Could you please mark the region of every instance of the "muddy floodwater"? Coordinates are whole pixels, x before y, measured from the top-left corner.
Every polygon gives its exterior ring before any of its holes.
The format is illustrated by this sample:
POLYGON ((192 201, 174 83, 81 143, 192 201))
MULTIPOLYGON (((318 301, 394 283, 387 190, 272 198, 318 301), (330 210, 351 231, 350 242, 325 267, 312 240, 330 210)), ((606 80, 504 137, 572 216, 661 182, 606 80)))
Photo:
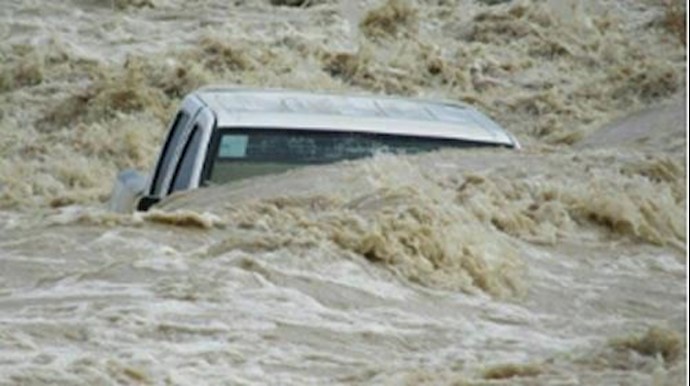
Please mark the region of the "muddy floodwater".
POLYGON ((499 1, 449 0, 336 1, 202 0, 0 0, 0 385, 329 385, 681 385, 687 383, 687 150, 685 5, 676 0, 531 0, 499 1), (172 196, 147 213, 113 214, 105 206, 118 170, 151 168, 171 118, 185 93, 207 84, 218 84, 399 95, 464 101, 478 107, 518 137, 523 150, 447 150, 408 156, 378 154, 372 158, 294 170, 172 196))

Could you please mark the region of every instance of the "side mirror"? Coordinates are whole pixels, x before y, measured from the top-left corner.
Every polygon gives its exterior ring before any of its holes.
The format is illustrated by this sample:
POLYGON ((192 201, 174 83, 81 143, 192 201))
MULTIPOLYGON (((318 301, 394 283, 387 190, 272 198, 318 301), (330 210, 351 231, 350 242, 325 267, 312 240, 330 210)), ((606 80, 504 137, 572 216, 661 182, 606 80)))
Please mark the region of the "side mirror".
POLYGON ((120 172, 117 177, 114 185, 108 205, 110 210, 121 213, 130 213, 134 211, 136 204, 138 198, 143 195, 147 182, 147 177, 132 169, 120 172))

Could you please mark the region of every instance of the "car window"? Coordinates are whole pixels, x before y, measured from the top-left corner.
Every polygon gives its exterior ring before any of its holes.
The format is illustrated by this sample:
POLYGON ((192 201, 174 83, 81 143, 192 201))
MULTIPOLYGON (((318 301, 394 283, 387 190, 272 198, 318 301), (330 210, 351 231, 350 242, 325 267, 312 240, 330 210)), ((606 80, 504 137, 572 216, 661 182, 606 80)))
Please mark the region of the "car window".
POLYGON ((193 128, 188 140, 184 147, 181 157, 181 159, 177 166, 171 186, 170 193, 180 190, 188 189, 191 182, 195 162, 198 155, 202 135, 202 131, 197 124, 193 128))
POLYGON ((176 149, 179 145, 184 133, 184 129, 189 121, 190 117, 186 112, 180 111, 176 117, 170 131, 163 148, 163 152, 161 156, 153 178, 151 194, 157 196, 161 194, 162 186, 166 175, 170 172, 171 164, 176 149))
POLYGON ((410 154, 447 148, 455 148, 497 146, 497 144, 476 142, 454 139, 369 133, 300 130, 262 129, 253 129, 222 129, 218 139, 209 179, 209 183, 223 183, 259 175, 279 173, 300 166, 322 164, 368 157, 378 153, 410 154))

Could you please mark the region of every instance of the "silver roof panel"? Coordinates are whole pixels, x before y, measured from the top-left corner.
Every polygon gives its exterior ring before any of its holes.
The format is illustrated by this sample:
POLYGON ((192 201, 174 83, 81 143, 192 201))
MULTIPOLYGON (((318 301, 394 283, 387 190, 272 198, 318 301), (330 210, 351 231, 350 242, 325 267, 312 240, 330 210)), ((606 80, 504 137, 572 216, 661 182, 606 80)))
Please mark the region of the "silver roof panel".
POLYGON ((511 136, 495 123, 471 107, 457 103, 376 96, 343 95, 312 92, 305 92, 281 90, 261 90, 225 87, 200 89, 194 94, 215 112, 218 127, 235 127, 276 129, 277 128, 365 132, 417 136, 425 136, 504 144, 509 145, 515 144, 511 136))

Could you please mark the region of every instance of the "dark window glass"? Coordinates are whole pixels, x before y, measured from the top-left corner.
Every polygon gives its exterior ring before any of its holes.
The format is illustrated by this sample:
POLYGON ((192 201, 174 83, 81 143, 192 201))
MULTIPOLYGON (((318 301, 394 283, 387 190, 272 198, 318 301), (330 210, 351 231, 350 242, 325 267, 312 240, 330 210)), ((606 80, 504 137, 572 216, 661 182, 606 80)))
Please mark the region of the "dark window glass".
POLYGON ((165 179, 165 177, 170 171, 172 159, 176 149, 180 145, 180 141, 185 127, 191 117, 186 113, 182 111, 177 116, 171 128, 163 148, 163 152, 154 175, 151 194, 157 196, 161 194, 162 185, 165 179))
POLYGON ((195 161, 199 152, 199 148, 201 140, 202 132, 198 126, 194 126, 190 135, 189 139, 185 145, 172 182, 170 192, 181 190, 188 189, 191 182, 192 175, 195 161))
POLYGON ((451 139, 382 134, 298 130, 243 129, 225 129, 221 133, 210 179, 214 183, 222 183, 259 175, 277 173, 299 166, 321 164, 368 157, 380 152, 399 154, 410 154, 447 148, 495 146, 495 144, 474 142, 451 139))

